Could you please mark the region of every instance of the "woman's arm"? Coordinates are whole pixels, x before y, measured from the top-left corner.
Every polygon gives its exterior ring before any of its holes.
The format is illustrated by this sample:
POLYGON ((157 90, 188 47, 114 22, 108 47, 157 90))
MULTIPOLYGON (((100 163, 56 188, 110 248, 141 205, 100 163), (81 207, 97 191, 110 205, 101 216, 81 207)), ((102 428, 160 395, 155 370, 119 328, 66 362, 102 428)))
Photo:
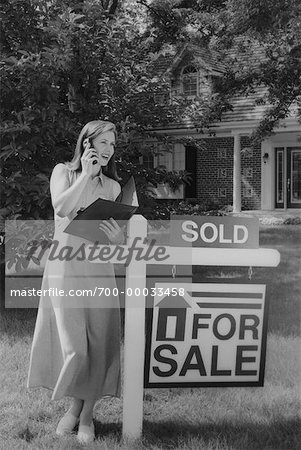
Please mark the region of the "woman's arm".
POLYGON ((112 179, 113 185, 113 194, 114 202, 118 196, 119 195, 121 191, 121 187, 119 183, 117 181, 113 180, 112 179))
POLYGON ((91 148, 87 148, 84 152, 81 159, 82 167, 82 171, 80 175, 72 186, 69 186, 69 182, 67 174, 67 167, 63 164, 58 164, 53 170, 50 181, 50 188, 52 204, 56 214, 61 217, 64 217, 70 214, 75 207, 80 197, 86 186, 89 179, 92 175, 92 171, 93 157, 98 154, 91 148))
POLYGON ((63 217, 67 216, 75 207, 77 203, 79 198, 86 186, 88 180, 88 176, 82 173, 71 187, 69 184, 67 173, 67 167, 63 164, 58 164, 54 169, 51 176, 50 183, 50 188, 52 203, 55 212, 58 216, 63 217))

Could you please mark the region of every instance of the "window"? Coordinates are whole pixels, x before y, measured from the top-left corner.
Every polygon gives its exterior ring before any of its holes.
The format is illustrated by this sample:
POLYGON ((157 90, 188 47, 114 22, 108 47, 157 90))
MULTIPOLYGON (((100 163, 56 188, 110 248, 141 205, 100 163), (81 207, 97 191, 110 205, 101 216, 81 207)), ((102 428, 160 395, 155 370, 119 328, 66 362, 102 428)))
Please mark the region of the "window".
POLYGON ((152 154, 146 154, 148 155, 143 155, 142 159, 142 163, 145 168, 149 169, 153 169, 154 167, 154 155, 152 154))
POLYGON ((221 77, 219 76, 214 75, 210 75, 207 77, 208 83, 209 81, 212 88, 212 90, 216 90, 221 77))
POLYGON ((217 154, 218 159, 222 159, 227 157, 227 154, 225 149, 218 149, 217 154))
POLYGON ((226 188, 218 188, 218 197, 223 197, 224 199, 227 195, 227 191, 226 188))
POLYGON ((160 154, 157 155, 157 162, 156 167, 167 170, 167 171, 171 171, 173 166, 173 153, 166 150, 165 152, 163 148, 159 148, 160 154))
POLYGON ((253 196, 253 191, 251 187, 244 187, 243 190, 243 197, 250 198, 253 196))
POLYGON ((253 157, 253 148, 251 147, 244 147, 241 152, 243 156, 249 158, 253 157))
POLYGON ((276 159, 277 157, 276 166, 276 203, 284 204, 284 149, 280 148, 276 148, 276 159))
POLYGON ((171 96, 179 96, 177 95, 181 94, 181 84, 180 80, 176 78, 172 78, 171 81, 170 86, 171 92, 171 96))
POLYGON ((218 178, 227 178, 227 169, 225 168, 219 168, 218 171, 218 178))
POLYGON ((244 177, 249 178, 253 178, 253 169, 248 167, 249 168, 245 168, 244 167, 243 172, 244 177))
POLYGON ((189 97, 198 95, 198 70, 193 65, 189 65, 184 68, 182 74, 183 93, 184 95, 189 97))

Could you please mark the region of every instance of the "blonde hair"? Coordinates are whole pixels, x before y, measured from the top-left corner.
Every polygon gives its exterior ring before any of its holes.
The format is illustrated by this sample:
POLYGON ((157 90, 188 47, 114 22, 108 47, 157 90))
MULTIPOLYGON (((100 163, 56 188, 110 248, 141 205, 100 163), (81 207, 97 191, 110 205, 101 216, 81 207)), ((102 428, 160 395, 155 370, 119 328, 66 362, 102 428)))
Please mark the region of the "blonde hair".
MULTIPOLYGON (((98 136, 106 132, 112 131, 115 135, 115 138, 117 138, 117 134, 115 125, 109 121, 95 120, 94 121, 88 122, 82 129, 79 135, 77 142, 72 160, 66 164, 70 170, 81 171, 81 158, 83 153, 85 149, 83 143, 86 138, 91 139, 91 141, 98 136)), ((116 180, 120 180, 117 174, 115 159, 114 153, 107 166, 102 168, 103 172, 106 175, 116 180)), ((93 142, 90 143, 93 145, 93 142)))

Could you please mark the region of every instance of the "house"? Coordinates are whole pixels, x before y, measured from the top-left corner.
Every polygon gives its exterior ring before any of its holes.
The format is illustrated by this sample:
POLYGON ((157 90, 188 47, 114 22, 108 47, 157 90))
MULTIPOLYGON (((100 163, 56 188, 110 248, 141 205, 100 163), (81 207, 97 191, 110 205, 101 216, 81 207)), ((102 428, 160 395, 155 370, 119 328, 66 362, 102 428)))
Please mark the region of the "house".
MULTIPOLYGON (((275 129, 273 135, 254 147, 250 146, 250 135, 263 117, 267 106, 258 101, 263 92, 263 87, 246 96, 238 95, 231 99, 232 109, 224 112, 218 121, 210 123, 205 133, 193 123, 185 118, 179 123, 172 123, 161 128, 157 127, 154 132, 170 135, 174 143, 172 151, 155 157, 144 157, 144 163, 148 166, 162 166, 169 170, 188 170, 193 177, 190 185, 183 186, 174 193, 165 185, 161 185, 156 191, 158 198, 175 198, 192 199, 201 204, 215 203, 220 206, 233 205, 233 211, 238 212, 242 210, 270 210, 296 208, 301 208, 301 129, 293 110, 287 118, 275 129)), ((212 94, 216 81, 223 76, 225 68, 219 55, 211 51, 187 44, 179 53, 160 58, 157 63, 156 70, 170 78, 170 96, 176 96, 180 94, 185 95, 188 99, 212 94)), ((254 64, 261 58, 258 49, 248 56, 253 58, 254 64)), ((166 93, 157 95, 156 101, 166 102, 166 93)))

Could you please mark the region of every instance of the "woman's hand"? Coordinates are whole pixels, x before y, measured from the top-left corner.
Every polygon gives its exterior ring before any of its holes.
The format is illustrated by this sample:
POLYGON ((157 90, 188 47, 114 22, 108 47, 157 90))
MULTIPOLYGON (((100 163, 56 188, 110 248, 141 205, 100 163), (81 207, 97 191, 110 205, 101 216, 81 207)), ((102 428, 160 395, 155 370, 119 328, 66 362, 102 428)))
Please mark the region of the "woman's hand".
POLYGON ((89 143, 82 155, 81 160, 82 170, 82 174, 85 175, 92 176, 93 174, 93 170, 94 164, 93 166, 93 161, 97 161, 98 163, 98 155, 95 149, 91 148, 89 143))
POLYGON ((108 219, 110 220, 105 220, 100 223, 99 225, 99 229, 101 229, 107 236, 112 243, 118 245, 123 244, 125 240, 125 236, 123 231, 118 224, 113 218, 108 219))

